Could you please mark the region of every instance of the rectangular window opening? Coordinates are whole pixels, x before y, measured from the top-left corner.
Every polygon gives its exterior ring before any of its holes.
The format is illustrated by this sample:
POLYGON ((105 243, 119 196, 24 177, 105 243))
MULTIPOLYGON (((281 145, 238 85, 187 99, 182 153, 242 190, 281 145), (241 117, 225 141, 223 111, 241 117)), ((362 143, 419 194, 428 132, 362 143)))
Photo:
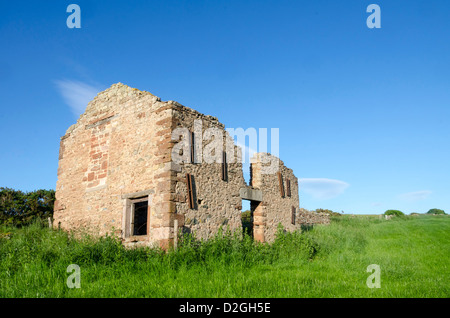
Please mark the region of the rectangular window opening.
POLYGON ((125 194, 121 195, 124 200, 124 210, 122 222, 123 226, 122 231, 123 238, 126 239, 138 241, 145 240, 150 233, 149 231, 150 227, 150 204, 154 190, 146 190, 137 192, 125 194))
POLYGON ((283 198, 285 197, 285 193, 283 181, 282 175, 280 171, 278 171, 278 177, 280 193, 281 197, 283 198))
POLYGON ((195 208, 194 201, 194 192, 193 181, 193 177, 191 174, 187 173, 186 176, 186 182, 188 194, 188 200, 190 210, 195 208))
POLYGON ((132 224, 133 236, 138 236, 147 235, 147 231, 148 211, 148 200, 144 200, 146 201, 135 202, 131 203, 133 204, 132 210, 133 212, 132 219, 132 224))
POLYGON ((228 173, 227 160, 226 153, 225 150, 222 154, 222 166, 221 173, 222 181, 228 181, 228 173))
POLYGON ((295 212, 296 214, 296 208, 294 207, 292 207, 291 222, 292 225, 295 225, 296 223, 296 217, 295 212))
POLYGON ((195 147, 194 143, 195 139, 195 135, 194 132, 190 132, 190 136, 189 134, 190 140, 189 139, 190 147, 190 161, 191 163, 195 163, 195 147))

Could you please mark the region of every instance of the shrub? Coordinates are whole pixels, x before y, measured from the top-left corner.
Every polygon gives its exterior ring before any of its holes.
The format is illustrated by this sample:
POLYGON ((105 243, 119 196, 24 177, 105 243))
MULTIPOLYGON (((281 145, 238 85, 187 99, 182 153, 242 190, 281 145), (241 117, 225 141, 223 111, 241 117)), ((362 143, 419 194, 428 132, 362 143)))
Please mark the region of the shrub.
POLYGON ((434 209, 430 209, 427 213, 428 214, 446 215, 446 212, 445 214, 444 210, 433 208, 434 209))
POLYGON ((383 214, 386 215, 400 216, 404 216, 404 213, 398 210, 388 210, 383 214))

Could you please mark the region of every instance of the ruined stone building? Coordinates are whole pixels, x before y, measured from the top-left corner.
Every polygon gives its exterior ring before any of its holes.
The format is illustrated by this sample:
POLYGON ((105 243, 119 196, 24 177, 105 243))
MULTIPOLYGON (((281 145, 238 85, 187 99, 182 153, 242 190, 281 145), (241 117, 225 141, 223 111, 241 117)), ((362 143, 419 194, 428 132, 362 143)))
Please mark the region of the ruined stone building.
POLYGON ((166 248, 172 245, 180 232, 191 232, 198 238, 206 239, 216 234, 221 226, 233 231, 241 229, 241 211, 243 199, 250 200, 253 219, 253 239, 263 242, 273 241, 279 222, 289 231, 299 229, 302 223, 328 223, 326 215, 299 212, 299 196, 298 181, 292 170, 284 166, 282 161, 269 154, 257 154, 252 158, 250 186, 245 182, 239 148, 217 118, 203 114, 172 101, 165 102, 148 92, 138 90, 119 83, 100 93, 88 104, 85 112, 61 139, 54 216, 54 223, 66 230, 83 230, 99 235, 110 233, 117 235, 128 245, 146 245, 166 248), (276 168, 271 174, 264 170, 268 162, 276 162, 276 168), (207 149, 212 143, 211 139, 223 147, 224 151, 207 149), (213 153, 214 161, 201 158, 201 152, 213 153), (209 133, 222 132, 224 136, 209 133), (185 158, 181 162, 173 157, 185 158))

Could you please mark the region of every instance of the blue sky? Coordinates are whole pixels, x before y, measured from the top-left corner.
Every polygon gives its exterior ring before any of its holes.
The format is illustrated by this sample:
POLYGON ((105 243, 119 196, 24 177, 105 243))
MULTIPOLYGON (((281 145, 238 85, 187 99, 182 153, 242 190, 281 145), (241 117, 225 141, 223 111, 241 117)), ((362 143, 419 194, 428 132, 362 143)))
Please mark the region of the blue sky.
POLYGON ((431 207, 450 210, 450 1, 409 1, 352 0, 344 1, 170 1, 47 1, 1 1, 0 6, 0 130, 1 136, 0 185, 26 191, 42 188, 55 188, 60 138, 95 94, 118 82, 150 92, 164 100, 175 100, 198 111, 215 116, 229 128, 280 128, 280 157, 300 180, 300 206, 308 209, 325 208, 340 212, 364 214, 381 213, 388 209, 399 209, 407 213, 428 211, 431 207), (81 7, 81 29, 68 29, 66 7, 73 2, 81 7), (366 7, 373 2, 381 7, 381 29, 368 29, 366 7))

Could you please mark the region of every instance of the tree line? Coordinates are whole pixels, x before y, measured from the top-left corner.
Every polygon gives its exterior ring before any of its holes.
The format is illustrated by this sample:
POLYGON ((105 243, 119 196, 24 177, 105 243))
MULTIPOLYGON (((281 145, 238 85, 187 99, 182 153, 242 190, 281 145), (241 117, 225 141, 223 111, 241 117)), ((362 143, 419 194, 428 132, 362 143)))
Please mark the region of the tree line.
POLYGON ((10 225, 21 226, 29 224, 36 219, 46 220, 49 217, 53 218, 53 212, 55 197, 55 190, 47 190, 41 189, 29 192, 24 192, 19 190, 15 190, 10 188, 0 187, 0 224, 6 224, 10 225))
MULTIPOLYGON (((426 214, 433 215, 446 215, 445 211, 441 209, 433 208, 434 209, 430 209, 426 214)), ((385 211, 384 215, 388 215, 401 216, 406 214, 401 211, 397 210, 389 210, 385 211)), ((419 213, 414 212, 410 214, 413 215, 418 215, 419 213)))

